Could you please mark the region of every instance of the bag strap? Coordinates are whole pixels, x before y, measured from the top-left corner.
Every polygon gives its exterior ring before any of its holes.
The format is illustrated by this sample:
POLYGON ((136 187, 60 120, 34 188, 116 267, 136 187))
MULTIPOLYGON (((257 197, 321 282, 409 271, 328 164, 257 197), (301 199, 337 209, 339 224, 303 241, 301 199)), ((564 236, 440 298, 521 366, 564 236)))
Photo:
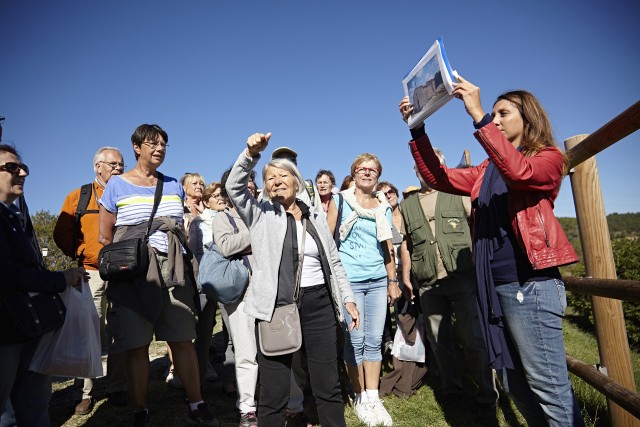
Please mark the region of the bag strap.
POLYGON ((338 204, 337 208, 338 212, 337 215, 336 224, 333 237, 337 248, 339 249, 341 243, 339 235, 339 230, 342 221, 343 207, 344 198, 341 192, 337 193, 338 199, 338 204))
POLYGON ((92 194, 97 202, 98 198, 95 188, 94 183, 89 183, 81 186, 77 205, 74 217, 73 218, 72 239, 73 245, 73 251, 72 260, 77 260, 78 239, 80 235, 81 227, 81 218, 86 214, 95 214, 99 213, 99 210, 87 210, 92 194))
POLYGON ((308 179, 304 181, 307 193, 308 194, 310 198, 310 202, 311 206, 315 206, 315 192, 313 184, 313 180, 308 179))
MULTIPOLYGON (((234 218, 226 211, 224 213, 227 215, 230 225, 232 225, 235 234, 239 233, 239 230, 236 223, 234 218)), ((243 264, 248 270, 252 275, 252 268, 248 259, 247 255, 241 255, 243 264)))
POLYGON ((154 203, 150 217, 148 223, 147 230, 145 234, 145 241, 148 241, 148 239, 152 225, 155 214, 156 213, 162 196, 164 175, 157 171, 157 181, 154 198, 154 203))
POLYGON ((298 263, 298 267, 296 277, 296 286, 294 292, 294 303, 298 302, 300 288, 301 282, 301 278, 302 266, 304 258, 304 249, 306 237, 307 231, 306 233, 307 227, 307 219, 303 217, 302 220, 303 228, 301 244, 298 255, 299 260, 298 263))

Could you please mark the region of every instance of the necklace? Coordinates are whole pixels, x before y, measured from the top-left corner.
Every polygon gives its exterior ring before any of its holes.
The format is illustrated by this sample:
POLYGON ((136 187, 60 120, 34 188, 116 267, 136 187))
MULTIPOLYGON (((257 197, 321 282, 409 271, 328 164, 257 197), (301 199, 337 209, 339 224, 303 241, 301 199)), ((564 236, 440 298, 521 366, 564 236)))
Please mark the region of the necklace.
POLYGON ((149 177, 143 175, 138 168, 135 168, 137 174, 143 179, 152 184, 155 178, 153 175, 149 177))
POLYGON ((296 205, 297 209, 296 211, 287 211, 291 214, 295 216, 296 215, 301 212, 301 209, 297 206, 296 205))

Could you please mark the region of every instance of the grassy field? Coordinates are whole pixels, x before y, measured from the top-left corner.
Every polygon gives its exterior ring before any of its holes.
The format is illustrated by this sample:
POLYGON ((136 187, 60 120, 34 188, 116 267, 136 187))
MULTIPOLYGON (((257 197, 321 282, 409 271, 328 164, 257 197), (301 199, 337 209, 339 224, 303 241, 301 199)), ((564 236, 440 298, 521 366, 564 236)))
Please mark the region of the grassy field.
MULTIPOLYGON (((417 394, 408 399, 401 399, 394 396, 385 397, 385 403, 394 421, 394 425, 402 427, 444 426, 463 427, 480 426, 475 421, 472 407, 466 405, 444 411, 439 403, 440 396, 436 381, 428 374, 425 379, 426 383, 417 394)), ((119 408, 108 405, 101 392, 104 388, 104 379, 97 379, 98 400, 93 412, 86 416, 73 416, 75 387, 72 380, 60 380, 54 383, 54 391, 50 409, 53 422, 55 426, 94 426, 99 427, 128 425, 132 408, 119 408)), ((168 365, 164 342, 153 342, 151 349, 151 379, 149 389, 149 404, 152 426, 184 426, 186 409, 184 392, 170 387, 164 383, 164 373, 168 365)), ((571 378, 588 427, 609 427, 605 398, 578 378, 571 378)), ((593 335, 580 329, 570 322, 565 322, 565 338, 567 353, 590 364, 595 364, 598 360, 597 346, 593 335)), ((222 426, 237 426, 238 418, 234 400, 222 393, 222 379, 205 385, 204 398, 214 408, 222 426)), ((508 398, 501 392, 498 404, 498 426, 525 426, 526 424, 508 398)), ((345 412, 348 427, 363 427, 348 404, 345 412)), ((635 371, 636 384, 640 384, 640 354, 632 353, 632 361, 635 371)), ((307 411, 313 422, 318 423, 312 397, 306 399, 307 411)), ((220 339, 221 334, 217 331, 215 339, 220 339)))

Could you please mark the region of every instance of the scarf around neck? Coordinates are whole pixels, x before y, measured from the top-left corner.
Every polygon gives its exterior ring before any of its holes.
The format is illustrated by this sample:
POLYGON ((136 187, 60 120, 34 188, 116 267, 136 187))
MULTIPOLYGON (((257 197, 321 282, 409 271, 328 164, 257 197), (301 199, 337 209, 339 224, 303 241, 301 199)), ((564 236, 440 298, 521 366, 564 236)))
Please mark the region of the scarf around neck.
POLYGON ((474 232, 475 237, 474 248, 477 283, 477 300, 479 312, 479 319, 489 354, 489 368, 498 369, 505 367, 513 369, 513 362, 506 342, 504 317, 496 290, 491 269, 491 262, 495 250, 500 244, 499 212, 494 212, 497 208, 496 203, 491 200, 507 192, 508 188, 494 163, 490 162, 486 169, 478 198, 478 205, 476 213, 474 232))
POLYGON ((390 207, 382 192, 378 192, 374 193, 376 198, 380 201, 380 205, 372 209, 366 209, 361 207, 357 202, 355 195, 355 186, 342 192, 345 201, 350 207, 352 211, 339 228, 340 240, 344 241, 348 235, 353 226, 359 218, 370 219, 374 219, 376 224, 376 238, 380 242, 391 239, 392 235, 391 227, 386 217, 386 210, 390 207))

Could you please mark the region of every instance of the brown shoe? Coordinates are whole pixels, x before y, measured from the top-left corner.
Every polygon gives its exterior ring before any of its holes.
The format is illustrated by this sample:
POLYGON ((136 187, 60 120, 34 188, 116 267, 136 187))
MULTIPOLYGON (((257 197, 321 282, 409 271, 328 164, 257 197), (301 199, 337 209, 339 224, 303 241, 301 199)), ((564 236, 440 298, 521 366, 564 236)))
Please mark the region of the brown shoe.
POLYGON ((85 398, 87 399, 82 399, 75 408, 75 415, 86 415, 91 413, 93 409, 94 405, 94 402, 92 398, 85 398))

